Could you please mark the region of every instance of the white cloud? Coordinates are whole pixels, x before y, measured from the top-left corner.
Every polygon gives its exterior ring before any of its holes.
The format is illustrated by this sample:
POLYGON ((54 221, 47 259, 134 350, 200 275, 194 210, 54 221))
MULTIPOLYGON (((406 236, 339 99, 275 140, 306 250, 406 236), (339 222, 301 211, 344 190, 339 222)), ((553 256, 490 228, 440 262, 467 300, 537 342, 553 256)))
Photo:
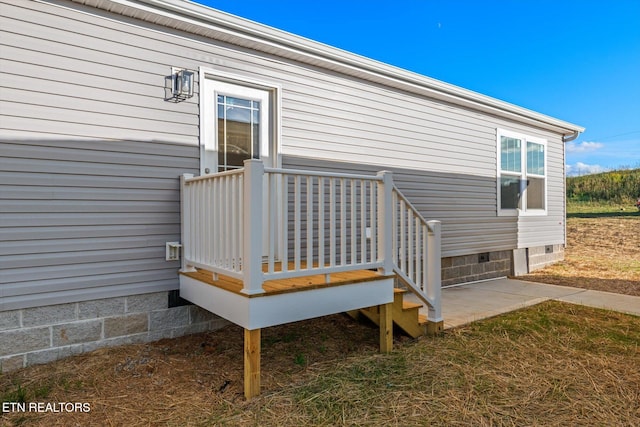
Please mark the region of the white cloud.
POLYGON ((577 143, 573 141, 566 143, 566 149, 567 153, 581 153, 592 152, 600 149, 604 147, 604 144, 597 142, 591 142, 585 141, 577 143))
POLYGON ((599 165, 591 165, 580 162, 578 162, 574 165, 566 164, 566 172, 567 176, 577 176, 593 174, 604 172, 608 171, 608 169, 603 167, 599 165))

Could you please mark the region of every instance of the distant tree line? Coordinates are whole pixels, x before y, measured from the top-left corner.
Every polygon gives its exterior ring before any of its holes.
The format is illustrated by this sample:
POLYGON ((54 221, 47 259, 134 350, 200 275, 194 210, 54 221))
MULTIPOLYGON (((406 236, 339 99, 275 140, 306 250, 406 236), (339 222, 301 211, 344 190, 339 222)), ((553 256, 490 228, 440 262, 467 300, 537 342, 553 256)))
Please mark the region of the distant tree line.
POLYGON ((572 177, 567 177, 566 187, 568 201, 582 202, 605 202, 622 203, 635 202, 640 195, 640 168, 636 169, 618 170, 602 173, 572 177))

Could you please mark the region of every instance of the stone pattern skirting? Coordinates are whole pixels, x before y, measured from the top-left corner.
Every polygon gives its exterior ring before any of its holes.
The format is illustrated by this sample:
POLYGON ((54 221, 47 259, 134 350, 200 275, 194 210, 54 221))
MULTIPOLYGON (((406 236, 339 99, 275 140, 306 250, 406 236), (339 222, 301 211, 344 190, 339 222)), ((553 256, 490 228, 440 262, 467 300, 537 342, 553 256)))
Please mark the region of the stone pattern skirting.
POLYGON ((0 372, 5 372, 36 364, 46 363, 69 356, 91 351, 101 347, 147 342, 217 329, 227 324, 227 321, 194 305, 186 305, 169 308, 168 291, 148 294, 54 305, 0 312, 0 372))
POLYGON ((480 254, 476 254, 452 257, 442 258, 442 284, 443 286, 507 276, 511 274, 512 256, 512 251, 496 251, 480 254))

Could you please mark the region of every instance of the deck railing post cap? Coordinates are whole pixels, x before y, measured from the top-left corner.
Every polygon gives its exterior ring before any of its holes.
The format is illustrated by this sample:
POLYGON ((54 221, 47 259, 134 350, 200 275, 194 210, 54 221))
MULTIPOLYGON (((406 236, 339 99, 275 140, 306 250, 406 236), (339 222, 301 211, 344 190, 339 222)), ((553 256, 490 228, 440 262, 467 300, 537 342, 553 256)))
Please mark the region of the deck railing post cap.
POLYGON ((441 228, 441 221, 437 220, 430 220, 426 222, 427 224, 427 226, 430 232, 435 232, 436 230, 441 228))

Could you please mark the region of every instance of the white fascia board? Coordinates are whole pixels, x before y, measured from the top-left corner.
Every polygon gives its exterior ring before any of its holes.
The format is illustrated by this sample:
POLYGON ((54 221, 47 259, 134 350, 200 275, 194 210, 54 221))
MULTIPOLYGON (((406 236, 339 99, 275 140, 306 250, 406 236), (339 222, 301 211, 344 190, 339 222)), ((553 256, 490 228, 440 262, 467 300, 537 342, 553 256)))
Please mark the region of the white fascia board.
POLYGON ((510 103, 374 60, 337 48, 220 11, 186 0, 71 0, 87 5, 216 39, 216 34, 224 37, 226 41, 250 48, 280 55, 300 61, 380 83, 475 110, 554 131, 565 135, 584 132, 583 127, 523 108, 510 103))

